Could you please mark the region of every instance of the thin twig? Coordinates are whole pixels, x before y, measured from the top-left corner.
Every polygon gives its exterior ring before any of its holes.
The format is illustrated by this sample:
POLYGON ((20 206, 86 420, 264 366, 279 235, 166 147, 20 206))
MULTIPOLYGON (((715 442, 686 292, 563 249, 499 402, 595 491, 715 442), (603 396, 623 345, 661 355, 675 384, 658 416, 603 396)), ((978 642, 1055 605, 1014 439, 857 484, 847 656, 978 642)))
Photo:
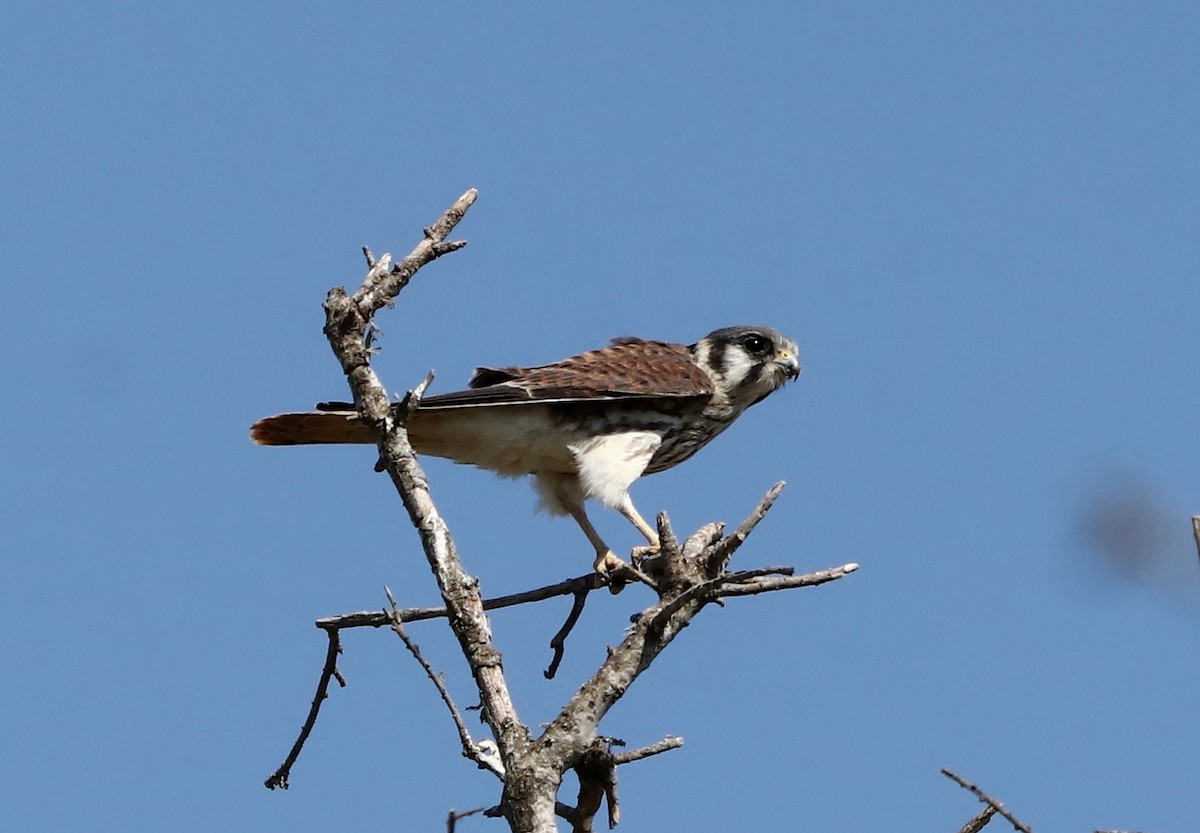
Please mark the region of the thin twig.
POLYGON ((714 548, 707 558, 708 575, 717 575, 724 571, 736 550, 742 545, 757 525, 766 515, 786 485, 785 481, 780 481, 770 488, 753 511, 738 527, 735 531, 714 548))
POLYGON ((856 563, 849 563, 841 566, 795 576, 766 576, 750 579, 737 583, 729 583, 720 587, 715 595, 720 598, 754 595, 761 593, 819 585, 839 579, 858 570, 860 566, 856 563))
POLYGON ((341 652, 340 635, 336 629, 327 630, 328 642, 326 658, 308 715, 295 742, 281 766, 265 780, 264 784, 269 789, 288 789, 290 771, 315 725, 322 704, 328 695, 328 687, 331 679, 336 679, 341 687, 345 687, 345 681, 336 668, 337 657, 341 652))
POLYGON ((550 646, 553 651, 552 661, 544 673, 545 679, 553 679, 564 655, 566 639, 579 619, 585 605, 590 588, 584 588, 575 592, 572 607, 563 625, 550 641, 550 646))
POLYGON ((1192 522, 1194 538, 1196 543, 1198 555, 1200 555, 1200 515, 1192 517, 1192 522))
POLYGON ((992 798, 975 785, 948 769, 942 768, 940 772, 973 794, 981 801, 993 807, 995 811, 1011 823, 1015 829, 1021 833, 1032 833, 1031 829, 1019 821, 1005 809, 1002 803, 992 798))
POLYGON ((720 575, 713 579, 693 585, 660 609, 655 615, 650 629, 657 630, 664 626, 667 620, 686 604, 696 599, 703 598, 707 593, 716 597, 721 595, 721 588, 726 585, 736 586, 749 584, 764 577, 778 575, 780 571, 789 571, 793 568, 771 567, 720 575))
POLYGON ((503 771, 497 768, 495 761, 483 754, 473 740, 461 713, 454 702, 446 686, 442 675, 436 672, 424 657, 416 643, 408 636, 398 615, 399 608, 389 587, 384 588, 392 610, 391 628, 403 642, 408 650, 420 665, 437 690, 440 696, 450 713, 459 735, 464 756, 476 762, 481 768, 488 769, 503 779, 503 771))
POLYGON ((684 739, 676 736, 668 736, 653 744, 629 751, 614 754, 613 759, 617 766, 637 761, 681 747, 684 743, 684 739))
MULTIPOLYGON (((597 573, 590 572, 585 575, 526 591, 484 600, 483 605, 485 610, 499 609, 574 594, 581 591, 594 589, 599 586, 597 573)), ((384 611, 361 611, 318 619, 315 624, 320 629, 336 629, 358 627, 378 627, 390 625, 391 613, 384 611)), ((400 618, 404 623, 444 617, 448 615, 445 607, 422 608, 403 608, 399 610, 400 618)))
POLYGON ((398 409, 407 419, 416 411, 422 398, 427 390, 435 379, 435 372, 431 369, 417 386, 408 390, 401 401, 398 409))
POLYGON ((445 238, 463 218, 478 196, 476 189, 472 188, 467 191, 431 226, 424 230, 424 238, 409 255, 385 271, 373 268, 367 279, 355 294, 353 300, 361 313, 368 317, 394 299, 421 267, 441 256, 464 246, 466 242, 458 241, 446 242, 445 238))
POLYGON ((460 811, 450 810, 447 819, 447 833, 455 833, 456 825, 458 820, 465 818, 484 812, 487 808, 483 807, 479 807, 466 811, 460 811))
POLYGON ((618 593, 633 579, 654 589, 658 589, 655 580, 634 564, 622 562, 607 578, 610 591, 614 594, 618 593))

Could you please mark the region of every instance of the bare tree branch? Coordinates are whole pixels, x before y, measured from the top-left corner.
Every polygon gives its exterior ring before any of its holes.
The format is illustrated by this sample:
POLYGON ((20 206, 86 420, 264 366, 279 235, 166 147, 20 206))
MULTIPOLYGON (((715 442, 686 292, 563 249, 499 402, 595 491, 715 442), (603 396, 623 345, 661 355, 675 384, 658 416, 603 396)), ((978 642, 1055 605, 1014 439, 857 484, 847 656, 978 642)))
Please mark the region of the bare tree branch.
MULTIPOLYGON (((777 567, 765 569, 764 575, 780 573, 779 579, 746 581, 739 585, 723 587, 719 593, 720 597, 750 595, 777 590, 816 585, 837 579, 860 568, 857 563, 849 563, 838 567, 807 573, 799 576, 783 575, 794 568, 777 567)), ((526 591, 483 600, 484 609, 490 611, 592 590, 600 586, 596 573, 592 572, 585 575, 526 591)), ((386 611, 359 611, 317 619, 314 624, 323 630, 390 626, 391 614, 386 611)), ((418 608, 399 608, 398 615, 403 623, 447 617, 446 607, 422 607, 418 608)), ((706 533, 713 524, 700 530, 706 533)))
POLYGON ((1194 539, 1197 547, 1198 555, 1200 555, 1200 515, 1192 517, 1192 522, 1194 539))
MULTIPOLYGON (((484 610, 493 610, 575 594, 581 591, 595 589, 601 585, 595 572, 590 572, 585 575, 526 591, 484 600, 483 604, 484 610)), ((390 625, 391 615, 385 611, 361 611, 317 619, 315 624, 320 629, 363 627, 378 627, 390 625)), ((426 607, 422 608, 402 608, 398 611, 402 623, 447 617, 447 607, 426 607)))
POLYGON ((684 742, 683 738, 675 736, 669 736, 653 744, 633 750, 614 754, 614 764, 621 765, 637 761, 675 749, 680 748, 684 742))
POLYGON ((660 548, 664 548, 668 551, 674 551, 678 549, 678 541, 666 511, 658 512, 657 519, 657 528, 660 539, 660 548))
POLYGON ((683 607, 694 600, 700 599, 706 602, 718 598, 720 589, 727 584, 735 585, 747 583, 771 575, 777 574, 781 571, 791 572, 791 568, 772 567, 729 574, 723 574, 702 583, 693 584, 682 593, 656 611, 651 624, 653 631, 662 629, 670 618, 683 607))
POLYGON ((550 646, 553 651, 552 661, 544 673, 545 679, 553 679, 564 655, 565 641, 577 622, 584 608, 590 588, 586 588, 575 591, 572 607, 563 625, 550 641, 550 646))
POLYGON ((787 483, 779 481, 767 492, 753 512, 742 522, 734 533, 726 538, 722 544, 714 547, 709 557, 709 571, 714 574, 719 573, 725 569, 736 550, 742 545, 757 525, 765 516, 778 498, 787 483))
POLYGON ((591 833, 593 829, 593 820, 603 800, 607 807, 608 826, 611 830, 618 824, 620 815, 617 785, 616 764, 607 739, 597 737, 580 756, 573 768, 579 781, 579 791, 572 824, 572 833, 591 833))
POLYGON ((381 459, 419 535, 428 562, 446 604, 449 623, 466 658, 481 699, 483 718, 492 731, 506 778, 503 808, 513 829, 553 831, 554 793, 563 772, 551 761, 525 754, 531 742, 529 729, 521 722, 504 677, 500 653, 495 647, 476 579, 464 571, 448 528, 432 500, 426 476, 415 455, 403 425, 407 412, 391 408, 386 390, 370 366, 371 353, 365 339, 373 314, 394 299, 419 268, 458 246, 444 241, 477 197, 473 188, 467 192, 426 231, 423 239, 404 260, 389 269, 382 268, 383 257, 372 266, 363 284, 352 298, 339 288, 331 290, 325 302, 326 317, 325 334, 345 373, 361 420, 374 432, 381 459))
POLYGON ((841 566, 794 576, 785 576, 754 578, 738 584, 727 584, 721 587, 717 595, 722 598, 737 596, 755 595, 759 593, 819 585, 839 579, 858 570, 860 566, 856 563, 849 563, 841 566))
POLYGON ((368 261, 372 270, 353 298, 363 316, 369 318, 385 305, 391 303, 419 269, 433 260, 466 245, 463 241, 446 242, 445 239, 463 218, 478 197, 478 191, 473 188, 467 191, 431 226, 424 230, 424 238, 407 257, 390 268, 377 268, 379 263, 372 263, 368 252, 368 261))
POLYGON ((397 614, 399 609, 390 588, 385 589, 393 614, 391 627, 432 682, 450 713, 459 735, 463 756, 476 762, 480 768, 489 770, 503 780, 505 772, 495 757, 487 754, 487 748, 481 748, 472 738, 461 713, 454 702, 446 686, 442 675, 438 674, 424 657, 416 643, 410 638, 397 614))
MULTIPOLYGON (((713 597, 707 590, 715 592, 729 580, 729 575, 714 576, 703 571, 720 563, 712 554, 729 547, 728 538, 713 539, 713 526, 701 529, 680 548, 664 540, 660 558, 663 576, 678 576, 676 580, 664 580, 660 585, 660 603, 642 612, 620 644, 610 650, 605 662, 578 690, 567 705, 536 741, 535 748, 539 753, 551 748, 559 754, 568 749, 567 763, 573 764, 598 734, 599 722, 640 674, 713 597), (695 539, 710 542, 695 555, 685 559, 684 554, 695 539)), ((775 589, 819 583, 842 577, 853 570, 842 567, 824 571, 817 578, 777 577, 768 580, 781 582, 775 589)), ((745 536, 778 493, 773 487, 750 518, 733 534, 745 536)), ((757 576, 760 571, 748 571, 748 576, 757 576)), ((764 592, 769 588, 761 587, 755 592, 764 592)))
POLYGON ((322 703, 328 696, 328 686, 331 679, 337 679, 340 686, 345 687, 346 683, 337 670, 337 657, 341 653, 340 634, 335 630, 327 631, 328 643, 326 658, 308 715, 295 742, 281 766, 265 780, 264 784, 269 789, 288 789, 290 772, 315 725, 322 703))
POLYGON ((974 795, 981 801, 993 808, 996 812, 1010 822, 1016 830, 1022 833, 1032 833, 1031 829, 1019 821, 1005 809, 1002 803, 992 798, 975 785, 948 769, 942 768, 941 773, 949 778, 974 795))
POLYGON ((979 833, 987 824, 996 813, 995 807, 988 805, 983 808, 978 814, 960 829, 959 833, 979 833))
POLYGON ((705 550, 715 545, 721 541, 726 525, 721 522, 711 522, 697 530, 686 539, 680 551, 681 557, 685 560, 697 560, 705 550))
POLYGON ((447 823, 447 833, 455 833, 456 827, 458 820, 472 816, 484 812, 486 808, 482 807, 478 807, 467 811, 460 811, 450 810, 448 814, 447 823))

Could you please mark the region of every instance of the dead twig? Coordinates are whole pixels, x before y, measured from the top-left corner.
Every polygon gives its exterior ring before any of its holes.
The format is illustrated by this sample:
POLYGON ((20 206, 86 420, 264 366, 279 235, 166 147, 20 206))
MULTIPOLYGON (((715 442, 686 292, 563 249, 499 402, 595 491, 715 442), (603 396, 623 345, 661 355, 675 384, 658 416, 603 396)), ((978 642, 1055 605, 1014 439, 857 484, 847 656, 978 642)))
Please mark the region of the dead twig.
POLYGON ((856 563, 850 563, 839 566, 796 576, 775 576, 753 577, 739 583, 728 583, 721 586, 716 594, 720 598, 744 596, 795 588, 821 585, 841 578, 858 570, 860 566, 856 563))
POLYGON ((553 679, 564 655, 566 639, 578 621, 583 610, 591 588, 583 588, 575 592, 572 607, 563 625, 550 641, 550 646, 553 651, 552 661, 544 673, 545 679, 553 679))
POLYGON ((724 571, 733 555, 771 508, 785 487, 785 481, 780 481, 770 488, 753 511, 738 527, 733 534, 729 535, 710 552, 706 559, 707 575, 718 575, 724 571))
POLYGON ((463 218, 478 197, 478 191, 473 188, 467 191, 447 209, 433 225, 424 229, 423 239, 408 256, 387 268, 391 255, 385 254, 378 261, 374 261, 368 250, 364 249, 371 270, 354 297, 354 302, 365 315, 370 316, 394 299, 420 268, 437 258, 465 246, 465 241, 446 241, 445 239, 463 218))
POLYGON ((675 736, 668 736, 653 744, 633 750, 614 754, 613 759, 617 766, 637 761, 681 747, 684 743, 683 738, 675 736))
POLYGON ((989 805, 983 808, 974 818, 969 821, 960 829, 959 833, 979 833, 987 824, 996 813, 996 809, 993 806, 989 805))
POLYGON ((766 576, 777 575, 781 572, 789 573, 794 569, 789 567, 771 567, 723 574, 704 582, 694 584, 657 611, 651 625, 651 630, 659 630, 665 625, 666 621, 685 605, 695 600, 710 601, 722 595, 720 590, 726 585, 735 586, 747 584, 766 576))
POLYGON ((345 687, 346 683, 336 667, 337 658, 341 651, 340 636, 337 629, 327 631, 328 643, 326 658, 308 715, 295 742, 281 766, 263 782, 268 789, 288 789, 290 772, 315 725, 322 703, 328 696, 328 687, 331 679, 336 679, 341 687, 345 687))
POLYGON ((466 811, 457 811, 450 809, 447 820, 447 833, 455 833, 456 827, 458 820, 472 816, 484 812, 487 808, 481 807, 466 811))
POLYGON ((1004 808, 1003 804, 983 792, 980 788, 948 769, 942 768, 941 773, 974 795, 981 801, 993 808, 996 812, 1011 823, 1015 829, 1021 833, 1033 833, 1030 828, 1018 820, 1004 808))
MULTIPOLYGON (((570 595, 597 587, 597 573, 591 572, 584 575, 541 587, 504 596, 483 600, 484 610, 493 610, 570 595)), ((388 626, 392 616, 386 611, 361 611, 317 619, 315 624, 320 629, 388 626)), ((446 617, 448 610, 444 607, 401 608, 398 614, 404 623, 446 617)))
MULTIPOLYGON (((492 610, 536 602, 567 595, 574 595, 573 606, 564 624, 551 640, 550 645, 554 653, 551 663, 544 673, 547 679, 553 678, 563 657, 566 639, 579 618, 588 594, 602 584, 596 573, 590 572, 584 575, 546 586, 483 601, 484 610, 492 610)), ((315 625, 324 630, 363 627, 378 627, 389 626, 395 617, 404 623, 446 617, 448 612, 445 607, 401 608, 395 611, 362 611, 317 619, 315 625)))
POLYGON ((391 590, 385 587, 385 591, 392 610, 391 628, 402 641, 410 653, 419 664, 435 687, 450 713, 459 735, 463 756, 476 762, 480 768, 489 770, 503 780, 504 771, 493 755, 488 755, 488 749, 476 744, 472 738, 462 715, 453 700, 445 684, 443 676, 435 671, 424 657, 416 643, 410 638, 397 614, 399 609, 391 590))

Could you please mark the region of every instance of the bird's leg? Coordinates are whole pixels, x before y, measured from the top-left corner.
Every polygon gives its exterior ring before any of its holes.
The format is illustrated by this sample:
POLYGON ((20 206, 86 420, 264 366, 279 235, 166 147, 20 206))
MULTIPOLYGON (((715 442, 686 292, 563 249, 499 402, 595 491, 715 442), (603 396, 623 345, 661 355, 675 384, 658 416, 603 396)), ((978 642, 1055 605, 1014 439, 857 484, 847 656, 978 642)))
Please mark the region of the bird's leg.
POLYGON ((657 531, 647 523, 634 506, 631 497, 626 494, 618 508, 621 513, 629 520, 648 541, 648 545, 643 547, 635 547, 633 551, 635 555, 639 557, 658 553, 660 549, 660 541, 657 531))
POLYGON ((593 566, 597 573, 607 576, 622 566, 624 566, 624 562, 605 544, 587 516, 583 506, 565 506, 569 514, 573 517, 595 549, 597 556, 593 566))

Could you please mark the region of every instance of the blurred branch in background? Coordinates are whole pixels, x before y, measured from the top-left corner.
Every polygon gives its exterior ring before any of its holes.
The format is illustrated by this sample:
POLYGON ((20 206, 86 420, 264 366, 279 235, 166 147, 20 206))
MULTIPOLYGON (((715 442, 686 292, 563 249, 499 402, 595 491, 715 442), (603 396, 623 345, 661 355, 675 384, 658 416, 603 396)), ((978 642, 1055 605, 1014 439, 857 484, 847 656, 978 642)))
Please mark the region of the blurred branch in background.
POLYGON ((1200 516, 1192 516, 1193 536, 1196 543, 1198 556, 1200 556, 1200 516))
POLYGON ((1192 519, 1194 542, 1185 543, 1179 518, 1182 511, 1142 476, 1127 471, 1111 473, 1099 479, 1084 502, 1078 521, 1079 537, 1089 555, 1109 574, 1123 583, 1152 588, 1174 598, 1182 598, 1192 604, 1200 603, 1200 572, 1196 568, 1196 560, 1200 547, 1200 515, 1192 519))

